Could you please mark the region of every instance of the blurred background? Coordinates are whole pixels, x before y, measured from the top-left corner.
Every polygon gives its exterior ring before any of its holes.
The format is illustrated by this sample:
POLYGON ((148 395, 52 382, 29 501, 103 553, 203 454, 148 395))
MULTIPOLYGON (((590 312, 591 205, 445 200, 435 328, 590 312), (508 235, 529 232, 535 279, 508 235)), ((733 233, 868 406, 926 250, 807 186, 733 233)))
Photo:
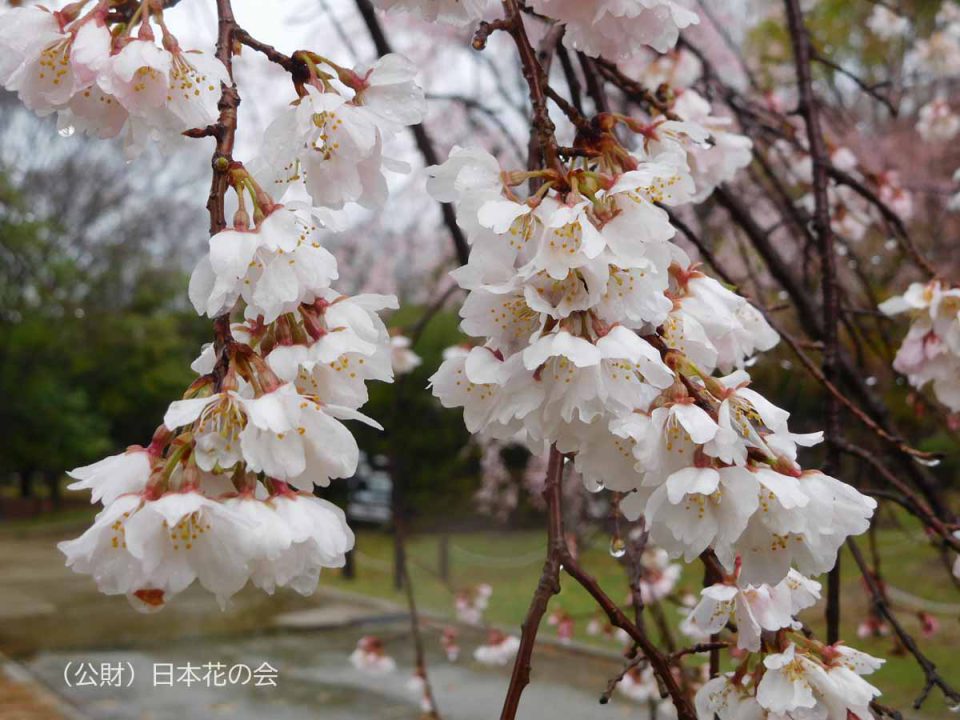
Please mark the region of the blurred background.
MULTIPOLYGON (((403 308, 387 319, 392 329, 413 336, 422 363, 398 386, 373 386, 366 413, 384 422, 386 434, 355 426, 365 456, 356 478, 333 484, 323 496, 346 508, 359 537, 348 569, 325 576, 314 598, 244 591, 224 613, 203 592, 188 592, 158 616, 138 616, 122 599, 99 596, 89 578, 72 575, 62 564, 55 542, 80 534, 95 513, 87 496, 67 492, 65 471, 149 440, 165 409, 194 380, 189 365, 212 335, 209 321, 197 317, 186 297, 187 278, 207 239, 208 141, 185 140, 182 147, 151 149, 132 162, 113 144, 57 131, 54 120, 33 117, 8 94, 0 94, 0 658, 0 718, 171 718, 175 717, 418 718, 419 695, 408 687, 412 665, 403 594, 397 585, 395 527, 399 512, 408 535, 411 576, 425 615, 429 659, 441 710, 447 718, 488 718, 497 714, 506 684, 505 670, 472 659, 492 628, 516 633, 543 560, 538 486, 543 467, 522 448, 470 441, 459 412, 443 410, 425 387, 445 348, 465 340, 457 331, 459 294, 451 292, 454 252, 437 207, 423 193, 423 160, 409 136, 398 136, 386 152, 411 164, 413 173, 391 178, 391 198, 383 213, 351 212, 348 230, 324 238, 340 262, 341 292, 396 292, 403 308), (278 669, 278 687, 153 687, 155 663, 267 663, 278 669), (377 634, 399 669, 376 677, 355 670, 346 660, 361 636, 377 634), (85 662, 94 667, 128 663, 137 676, 130 687, 78 685, 71 673, 85 662), (462 613, 486 584, 493 592, 478 618, 462 613), (456 663, 448 661, 443 636, 452 628, 464 650, 456 663), (402 472, 403 502, 393 494, 396 472, 402 472)), ((482 55, 470 50, 467 35, 393 15, 383 21, 393 44, 421 66, 429 104, 426 125, 442 158, 453 144, 480 143, 508 165, 524 166, 526 153, 526 89, 509 49, 496 36, 482 55)), ((620 667, 621 644, 577 588, 563 588, 521 718, 655 717, 655 703, 619 694, 603 709, 596 700, 620 667)), ((919 207, 914 225, 945 267, 956 267, 955 221, 944 209, 960 154, 953 145, 902 152, 914 120, 884 118, 856 103, 848 80, 830 77, 839 111, 851 114, 849 145, 858 153, 899 172, 919 207)), ((942 561, 907 515, 887 509, 870 541, 882 551, 891 595, 946 676, 959 680, 960 604, 943 588, 942 561)), ((233 1, 240 25, 285 52, 309 46, 345 65, 373 62, 375 51, 355 4, 346 0, 233 1)), ((759 63, 783 56, 785 36, 774 12, 781 3, 741 1, 721 11, 690 35, 723 68, 737 67, 731 44, 759 63)), ((868 356, 860 365, 895 417, 913 430, 915 446, 948 453, 934 473, 954 497, 958 465, 955 427, 936 415, 883 364, 868 356)), ((851 563, 846 562, 843 635, 868 652, 892 658, 876 678, 890 705, 907 708, 922 684, 920 672, 890 637, 867 626, 867 599, 851 563)), ((872 3, 823 2, 814 17, 816 33, 835 57, 878 79, 896 72, 905 50, 876 45, 861 29, 872 3)), ((242 101, 237 156, 248 160, 275 111, 295 97, 288 81, 262 58, 245 51, 235 65, 242 101)), ((619 533, 603 500, 584 495, 572 478, 568 506, 579 549, 612 597, 626 598, 625 572, 610 542, 619 533)), ((791 426, 800 433, 819 427, 819 391, 785 348, 767 353, 751 371, 763 393, 792 412, 791 426)), ((184 48, 213 44, 216 12, 208 0, 185 0, 167 15, 184 48)), ((700 218, 722 256, 747 275, 770 307, 784 301, 769 278, 711 216, 700 218)), ((881 299, 909 279, 879 233, 856 248, 881 299)), ((652 577, 673 577, 662 605, 664 625, 676 629, 683 597, 698 592, 702 577, 650 557, 652 577)), ((902 331, 877 323, 868 340, 879 345, 893 343, 902 331)), ((924 710, 903 717, 944 718, 943 702, 934 697, 924 710)), ((770 92, 782 90, 784 81, 774 68, 760 77, 770 92)), ((933 14, 920 3, 902 3, 922 23, 933 14)), ((814 629, 822 627, 820 607, 804 617, 814 629)))

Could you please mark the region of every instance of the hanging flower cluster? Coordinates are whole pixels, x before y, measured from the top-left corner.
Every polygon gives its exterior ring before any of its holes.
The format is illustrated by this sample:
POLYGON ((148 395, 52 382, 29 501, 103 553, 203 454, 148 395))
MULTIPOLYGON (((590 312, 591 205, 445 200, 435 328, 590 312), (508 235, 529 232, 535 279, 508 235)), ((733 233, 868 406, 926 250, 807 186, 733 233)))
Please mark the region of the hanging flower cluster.
POLYGON ((960 412, 960 289, 952 288, 935 279, 927 283, 912 283, 903 295, 893 297, 880 304, 879 309, 889 316, 907 314, 911 321, 911 325, 895 357, 893 368, 905 375, 912 386, 919 389, 931 382, 935 397, 952 412, 960 412))
MULTIPOLYGON (((669 555, 663 548, 655 547, 646 547, 638 560, 642 573, 637 584, 641 600, 645 605, 657 602, 671 595, 679 582, 682 571, 682 565, 669 562, 669 555)), ((631 595, 628 604, 633 604, 633 599, 631 595)))
MULTIPOLYGON (((422 119, 424 100, 408 61, 396 55, 385 56, 370 70, 348 70, 309 52, 300 53, 307 77, 295 76, 298 99, 268 128, 260 177, 235 161, 222 168, 238 202, 232 224, 214 235, 190 279, 189 296, 198 313, 214 318, 217 337, 191 366, 200 376, 168 409, 150 444, 72 471, 73 489, 89 491, 105 507, 82 537, 59 545, 73 570, 91 575, 103 593, 126 595, 138 610, 155 611, 196 580, 223 605, 248 582, 270 593, 282 585, 307 595, 316 589, 321 568, 340 567, 355 540, 340 509, 313 495, 315 488, 354 474, 360 457, 356 440, 343 421, 354 420, 381 427, 358 411, 367 401, 368 380, 392 381, 395 367, 406 373, 420 362, 403 337, 391 338, 378 312, 397 307, 396 297, 377 295, 344 296, 331 285, 339 277, 336 260, 320 243, 320 227, 336 222, 333 212, 348 202, 377 203, 386 195, 380 147, 387 134, 422 119), (277 163, 298 175, 310 201, 277 202, 261 183, 287 191, 294 175, 278 180, 277 163)), ((101 2, 81 17, 82 1, 54 14, 38 8, 12 10, 0 30, 4 80, 30 108, 42 113, 56 111, 105 138, 127 126, 129 140, 143 128, 177 132, 215 122, 225 67, 205 54, 182 52, 166 28, 159 4, 144 2, 126 25, 108 28, 109 2, 101 2), (83 98, 95 95, 102 112, 93 113, 83 98), (162 30, 162 48, 153 42, 153 23, 162 30), (105 114, 110 105, 120 108, 121 115, 105 114)))
MULTIPOLYGON (((901 185, 898 173, 892 170, 872 172, 861 166, 855 154, 846 146, 836 145, 831 148, 829 158, 834 167, 849 175, 869 189, 892 211, 904 221, 909 221, 914 215, 913 194, 901 185)), ((851 187, 830 179, 827 190, 831 217, 831 225, 841 239, 853 242, 861 241, 873 227, 885 228, 884 220, 876 207, 851 187)), ((779 155, 790 169, 788 178, 801 194, 798 204, 810 214, 815 205, 812 189, 812 164, 803 133, 797 125, 793 141, 779 140, 773 144, 773 151, 779 155)), ((847 253, 845 245, 838 245, 837 252, 842 255, 847 253)), ((887 249, 896 249, 896 240, 886 244, 887 249)))
POLYGON ((937 97, 921 107, 918 113, 918 119, 916 125, 916 130, 923 140, 930 142, 936 142, 941 143, 951 141, 960 131, 960 117, 955 114, 951 108, 949 103, 945 98, 937 97))
MULTIPOLYGON (((719 172, 696 172, 705 166, 699 153, 727 152, 707 140, 721 129, 709 117, 693 96, 685 119, 656 118, 649 122, 603 113, 576 140, 577 158, 540 171, 507 171, 483 150, 456 147, 444 164, 429 169, 428 191, 438 200, 455 204, 459 223, 472 246, 469 262, 453 275, 469 294, 461 310, 461 329, 482 344, 447 358, 431 379, 433 391, 445 407, 462 407, 468 430, 495 438, 524 439, 533 452, 548 442, 570 458, 589 490, 623 493, 618 508, 630 520, 643 516, 652 541, 671 555, 691 561, 711 549, 732 578, 714 589, 691 619, 699 622, 737 606, 737 596, 773 595, 777 606, 758 625, 777 625, 777 642, 756 647, 747 627, 744 642, 756 650, 743 662, 760 678, 768 660, 798 643, 791 615, 809 604, 813 584, 799 573, 818 574, 830 569, 845 538, 865 531, 877 503, 843 482, 798 464, 798 449, 821 441, 822 433, 796 434, 788 427, 789 414, 752 389, 746 369, 755 353, 771 348, 779 338, 752 304, 700 270, 672 240, 676 232, 666 208, 678 208, 702 198, 750 158, 738 159, 719 172), (631 152, 618 140, 616 129, 625 127, 641 138, 631 152)), ((796 652, 806 663, 823 664, 813 645, 800 645, 796 652)), ((757 685, 741 684, 742 675, 731 680, 741 693, 755 694, 757 685)))
POLYGON ((911 25, 908 18, 898 15, 884 5, 876 4, 866 23, 868 29, 881 40, 890 40, 904 36, 910 31, 911 25))
POLYGON ((665 52, 676 44, 680 30, 699 22, 698 16, 675 0, 600 0, 596 2, 582 2, 578 0, 532 0, 531 5, 537 12, 563 22, 566 27, 564 43, 569 47, 595 57, 601 55, 612 60, 624 60, 638 53, 646 44, 659 52, 665 52))
POLYGON ((869 718, 874 716, 869 705, 881 692, 861 677, 881 667, 883 661, 843 645, 825 645, 799 636, 779 653, 767 654, 752 672, 745 663, 732 673, 725 673, 707 682, 696 694, 696 706, 699 719, 717 717, 726 720, 754 717, 869 718))
POLYGON ((210 238, 210 249, 191 277, 190 297, 201 314, 224 318, 240 303, 246 322, 234 324, 216 346, 208 346, 192 367, 200 374, 183 399, 171 404, 152 444, 74 471, 74 489, 89 489, 106 507, 81 538, 60 544, 71 568, 94 576, 102 592, 126 594, 139 609, 158 609, 196 579, 223 604, 248 581, 268 592, 285 585, 307 595, 315 590, 322 567, 340 567, 354 540, 340 509, 312 495, 314 488, 354 474, 360 456, 356 441, 342 420, 356 420, 380 427, 356 410, 367 401, 367 380, 392 381, 389 334, 376 312, 397 305, 393 297, 366 295, 347 298, 329 286, 338 275, 334 259, 318 242, 315 228, 289 208, 273 203, 244 169, 238 167, 233 176, 242 203, 232 226, 210 238), (251 228, 243 208, 244 187, 252 192, 256 223, 251 228))
POLYGON ((474 650, 474 659, 482 664, 496 666, 505 666, 513 659, 519 649, 520 639, 514 635, 508 635, 497 629, 489 629, 486 640, 474 650))
POLYGON ((6 13, 0 27, 0 81, 6 89, 16 92, 24 106, 42 116, 57 112, 61 134, 70 135, 76 129, 104 139, 123 135, 127 156, 136 155, 149 140, 168 140, 189 129, 205 126, 215 121, 222 82, 228 82, 226 67, 216 58, 196 50, 183 50, 164 22, 161 10, 151 10, 151 4, 145 2, 129 22, 110 24, 110 2, 102 0, 89 13, 81 15, 85 2, 76 2, 55 13, 38 6, 15 8, 6 13), (155 28, 161 33, 158 45, 155 28))
POLYGON ((279 196, 287 192, 298 199, 305 192, 315 207, 338 209, 353 201, 369 209, 381 207, 389 194, 383 168, 406 173, 409 168, 403 163, 382 156, 383 142, 402 128, 421 122, 425 109, 424 92, 413 82, 417 70, 410 61, 398 54, 385 55, 370 68, 346 69, 314 53, 298 53, 298 58, 311 69, 311 81, 299 87, 301 96, 266 128, 259 155, 250 163, 251 171, 279 196))
POLYGON ((480 584, 461 589, 455 594, 454 603, 456 616, 459 621, 471 625, 482 625, 485 612, 489 606, 489 602, 494 589, 487 583, 480 584))
POLYGON ((934 29, 928 37, 916 40, 904 60, 905 67, 913 74, 921 79, 941 80, 955 77, 960 71, 960 11, 954 3, 944 2, 936 14, 934 29))
POLYGON ((458 27, 465 27, 480 20, 493 5, 493 0, 374 0, 374 4, 385 10, 410 13, 427 22, 439 22, 458 27))
POLYGON ((369 635, 361 638, 350 656, 350 662, 356 669, 368 674, 377 675, 389 674, 396 670, 396 662, 386 651, 382 640, 376 636, 369 635))

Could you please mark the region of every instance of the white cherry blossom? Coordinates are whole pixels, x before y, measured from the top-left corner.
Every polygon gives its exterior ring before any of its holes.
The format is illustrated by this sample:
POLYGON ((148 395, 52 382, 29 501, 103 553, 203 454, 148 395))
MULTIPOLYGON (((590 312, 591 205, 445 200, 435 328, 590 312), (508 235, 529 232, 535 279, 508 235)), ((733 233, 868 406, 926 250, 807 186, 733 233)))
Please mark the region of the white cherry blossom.
POLYGON ((584 3, 577 0, 533 0, 532 6, 536 11, 563 22, 566 26, 564 41, 568 46, 592 56, 603 55, 613 60, 623 60, 641 51, 643 45, 648 45, 659 52, 665 52, 675 45, 681 30, 699 22, 698 16, 674 0, 600 0, 595 3, 584 3))
POLYGON ((377 6, 389 11, 397 11, 408 12, 427 22, 440 22, 459 27, 468 26, 483 18, 493 5, 489 0, 374 0, 377 6))
POLYGON ((71 490, 91 490, 91 503, 101 502, 105 505, 109 505, 122 495, 142 492, 146 486, 151 473, 154 456, 146 449, 138 447, 131 447, 124 453, 107 457, 93 464, 71 470, 67 474, 76 481, 67 487, 71 490))

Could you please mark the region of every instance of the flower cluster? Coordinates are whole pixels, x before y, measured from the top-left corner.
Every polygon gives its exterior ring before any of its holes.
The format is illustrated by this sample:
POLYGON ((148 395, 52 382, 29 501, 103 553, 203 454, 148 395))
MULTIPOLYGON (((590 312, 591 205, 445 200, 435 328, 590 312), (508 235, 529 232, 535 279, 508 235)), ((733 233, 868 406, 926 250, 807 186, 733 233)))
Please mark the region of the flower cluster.
POLYGON ((386 199, 388 190, 383 168, 406 173, 407 165, 382 156, 383 142, 402 128, 421 122, 425 109, 424 92, 413 82, 417 70, 410 61, 398 54, 386 54, 370 68, 346 69, 321 56, 310 53, 300 53, 311 72, 311 80, 301 87, 301 96, 266 128, 259 155, 250 164, 251 171, 279 196, 301 197, 304 190, 315 207, 339 209, 352 201, 370 209, 380 207, 386 199))
POLYGON ((960 71, 960 12, 953 2, 943 2, 936 16, 934 29, 928 37, 917 40, 907 54, 904 61, 906 67, 914 74, 926 79, 937 80, 955 77, 960 71))
POLYGON ((800 636, 774 653, 769 653, 751 670, 745 662, 736 672, 722 674, 703 685, 695 697, 698 718, 718 717, 722 720, 737 720, 750 717, 872 718, 870 704, 881 692, 861 677, 881 667, 883 661, 841 644, 824 645, 800 636))
MULTIPOLYGON (((789 414, 752 388, 747 370, 755 353, 771 348, 779 340, 760 312, 745 299, 701 271, 672 240, 676 233, 667 210, 696 202, 732 173, 697 172, 705 139, 715 133, 694 119, 657 119, 647 124, 621 116, 599 117, 600 134, 576 140, 584 156, 560 168, 526 172, 503 170, 494 158, 481 150, 454 148, 445 164, 429 169, 428 189, 436 199, 455 203, 458 220, 472 246, 469 262, 453 274, 468 295, 461 311, 461 329, 481 344, 448 356, 430 381, 444 407, 462 407, 468 430, 494 438, 524 440, 533 453, 548 444, 569 457, 589 490, 620 492, 619 510, 629 521, 643 517, 652 542, 672 556, 692 561, 709 549, 733 579, 711 590, 689 621, 713 631, 719 618, 740 612, 757 623, 744 627, 742 642, 764 663, 758 628, 790 631, 793 614, 816 598, 815 585, 799 573, 818 574, 830 569, 845 538, 866 531, 876 503, 849 485, 798 463, 798 449, 820 442, 822 433, 797 434, 788 427, 789 414), (621 125, 643 137, 631 153, 618 140, 614 130, 621 125)), ((705 122, 710 110, 688 114, 705 122)))
MULTIPOLYGON (((654 603, 671 595, 679 582, 682 571, 681 565, 669 562, 669 555, 663 548, 655 547, 646 547, 638 560, 642 571, 638 584, 641 600, 645 605, 654 603)), ((634 601, 631 596, 629 605, 634 601)))
POLYGON ((110 26, 110 2, 100 2, 86 15, 80 15, 84 3, 75 3, 55 13, 38 6, 15 8, 4 14, 0 27, 0 81, 7 90, 15 91, 25 106, 42 116, 57 112, 62 135, 70 134, 76 129, 101 138, 124 136, 126 154, 134 155, 150 140, 172 138, 191 128, 203 127, 215 121, 222 83, 229 82, 225 66, 216 58, 196 50, 183 50, 165 25, 162 10, 149 3, 127 24, 110 26), (161 43, 157 43, 154 26, 160 29, 161 43))
MULTIPOLYGON (((847 174, 872 191, 889 209, 903 220, 908 221, 914 216, 913 194, 901 185, 898 173, 894 171, 871 172, 862 167, 854 153, 846 146, 838 145, 831 148, 828 158, 834 167, 847 174)), ((827 191, 832 227, 841 239, 853 242, 861 241, 873 227, 885 227, 880 212, 865 198, 849 186, 829 179, 827 191)), ((773 149, 790 169, 787 177, 801 194, 798 204, 809 213, 813 211, 815 204, 812 188, 812 162, 802 133, 795 127, 796 133, 792 141, 780 140, 774 143, 773 149)), ((841 244, 837 253, 844 253, 847 249, 841 244)))
POLYGON ((389 336, 376 311, 397 305, 392 296, 342 296, 328 285, 337 276, 336 263, 298 214, 257 194, 256 214, 263 219, 250 229, 241 210, 233 226, 210 238, 210 252, 199 264, 191 279, 190 295, 199 312, 220 317, 227 328, 215 346, 207 346, 192 367, 200 374, 182 400, 172 402, 150 447, 135 449, 73 472, 74 489, 89 489, 105 506, 92 527, 78 539, 59 545, 73 570, 92 574, 102 592, 127 595, 139 609, 158 609, 196 579, 223 604, 248 581, 268 592, 285 585, 307 595, 315 590, 321 568, 341 566, 354 541, 340 509, 312 495, 314 488, 354 474, 360 456, 356 441, 342 420, 357 420, 380 427, 356 410, 367 401, 366 380, 392 380, 389 336), (229 326, 228 312, 241 300, 247 321, 229 326))
MULTIPOLYGON (((340 509, 314 496, 315 489, 356 472, 360 450, 345 420, 381 427, 358 411, 368 401, 367 381, 392 381, 394 372, 409 372, 420 363, 406 338, 390 336, 378 312, 398 307, 393 295, 344 296, 331 285, 338 277, 337 261, 320 243, 320 228, 336 223, 335 211, 349 201, 377 204, 386 194, 380 149, 386 135, 421 119, 424 101, 407 60, 388 54, 368 71, 343 69, 325 58, 301 51, 307 77, 295 77, 298 100, 269 127, 259 177, 236 161, 221 168, 238 201, 232 224, 210 237, 209 249, 191 274, 188 294, 198 313, 215 319, 216 342, 204 348, 192 367, 200 377, 168 409, 151 443, 73 471, 73 489, 87 489, 104 508, 81 538, 59 544, 73 570, 92 575, 101 592, 126 595, 138 610, 157 610, 195 581, 214 594, 222 606, 248 582, 270 593, 282 585, 307 595, 315 590, 321 569, 342 566, 355 540, 340 509), (279 183, 284 194, 295 179, 301 179, 310 201, 276 202, 257 179, 279 183)), ((124 111, 115 132, 107 115, 81 115, 101 137, 117 133, 120 125, 181 130, 214 121, 225 68, 202 54, 180 52, 155 3, 144 2, 131 22, 112 34, 106 23, 110 3, 100 2, 87 16, 77 17, 81 3, 57 14, 38 9, 14 11, 0 36, 0 42, 20 50, 4 56, 4 71, 27 105, 40 112, 83 113, 83 93, 101 93, 124 111), (162 48, 154 45, 151 21, 163 30, 162 48)))
POLYGON ((456 617, 461 622, 471 625, 481 625, 483 621, 483 616, 489 605, 489 601, 494 589, 488 584, 482 583, 477 585, 462 589, 457 592, 454 599, 456 617))
POLYGON ((356 669, 368 674, 379 675, 391 673, 396 670, 396 661, 388 655, 381 639, 376 636, 369 635, 361 638, 350 656, 350 662, 356 669))
POLYGON ((906 313, 912 322, 895 358, 894 369, 905 375, 912 386, 919 389, 931 382, 935 397, 952 412, 960 412, 960 289, 952 288, 935 279, 927 283, 912 283, 903 295, 893 297, 880 304, 880 310, 890 316, 906 313))
POLYGON ((454 626, 445 626, 441 634, 440 641, 441 648, 449 662, 456 662, 459 658, 461 649, 459 645, 459 632, 454 626))
POLYGON ((866 23, 867 27, 874 35, 883 40, 889 40, 905 36, 911 28, 911 24, 908 18, 896 14, 884 5, 876 4, 866 23))
POLYGON ((484 665, 505 666, 514 658, 519 648, 520 642, 519 638, 513 635, 508 635, 496 629, 490 629, 487 635, 486 641, 474 650, 474 659, 484 665))
POLYGON ((493 4, 492 0, 374 0, 375 5, 385 10, 410 13, 427 22, 439 22, 463 28, 480 20, 493 4))
POLYGON ((790 570, 785 578, 775 585, 741 585, 733 575, 724 582, 707 587, 702 590, 700 602, 693 608, 683 624, 683 631, 694 637, 705 639, 720 631, 732 620, 736 623, 738 648, 756 653, 761 647, 761 631, 776 631, 788 628, 798 630, 802 626, 793 618, 798 612, 814 605, 820 597, 820 584, 803 576, 794 570, 790 570))
POLYGON ((676 44, 680 30, 699 22, 698 16, 675 0, 599 0, 595 2, 583 2, 579 0, 532 0, 531 5, 537 12, 563 22, 566 27, 564 42, 571 48, 593 56, 603 55, 612 60, 624 60, 636 54, 646 45, 664 53, 676 44))
POLYGON ((918 119, 916 129, 920 136, 927 142, 947 142, 955 137, 960 131, 960 118, 953 111, 945 98, 938 97, 921 107, 918 113, 918 119))

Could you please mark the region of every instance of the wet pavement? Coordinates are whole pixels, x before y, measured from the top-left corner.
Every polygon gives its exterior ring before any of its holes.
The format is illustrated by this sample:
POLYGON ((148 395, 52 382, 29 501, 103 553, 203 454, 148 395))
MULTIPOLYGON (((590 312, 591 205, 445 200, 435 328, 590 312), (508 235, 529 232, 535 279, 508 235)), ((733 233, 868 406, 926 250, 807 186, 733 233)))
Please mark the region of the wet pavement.
MULTIPOLYGON (((55 547, 56 537, 0 537, 0 651, 14 658, 48 691, 74 709, 73 717, 91 720, 185 720, 225 717, 241 720, 390 720, 418 719, 420 694, 409 687, 412 663, 409 629, 401 609, 388 603, 323 590, 309 599, 283 592, 272 598, 250 588, 238 594, 232 607, 222 614, 208 594, 197 588, 189 590, 160 614, 145 616, 131 611, 125 599, 98 595, 89 579, 66 570, 55 547), (353 668, 347 660, 359 636, 376 633, 398 664, 395 673, 374 677, 353 668), (234 667, 249 667, 250 679, 242 669, 233 683, 226 674, 234 667)), ((571 650, 543 644, 537 650, 532 686, 526 689, 519 717, 525 720, 644 718, 647 714, 633 702, 618 698, 604 707, 596 701, 620 661, 586 654, 571 658, 571 650)), ((446 720, 485 720, 498 716, 509 672, 475 663, 471 653, 484 636, 479 630, 463 629, 460 643, 463 650, 459 663, 448 663, 439 644, 440 623, 430 621, 425 631, 429 666, 438 703, 446 720)), ((37 700, 40 714, 5 715, 0 711, 0 720, 59 720, 70 715, 37 700)))

